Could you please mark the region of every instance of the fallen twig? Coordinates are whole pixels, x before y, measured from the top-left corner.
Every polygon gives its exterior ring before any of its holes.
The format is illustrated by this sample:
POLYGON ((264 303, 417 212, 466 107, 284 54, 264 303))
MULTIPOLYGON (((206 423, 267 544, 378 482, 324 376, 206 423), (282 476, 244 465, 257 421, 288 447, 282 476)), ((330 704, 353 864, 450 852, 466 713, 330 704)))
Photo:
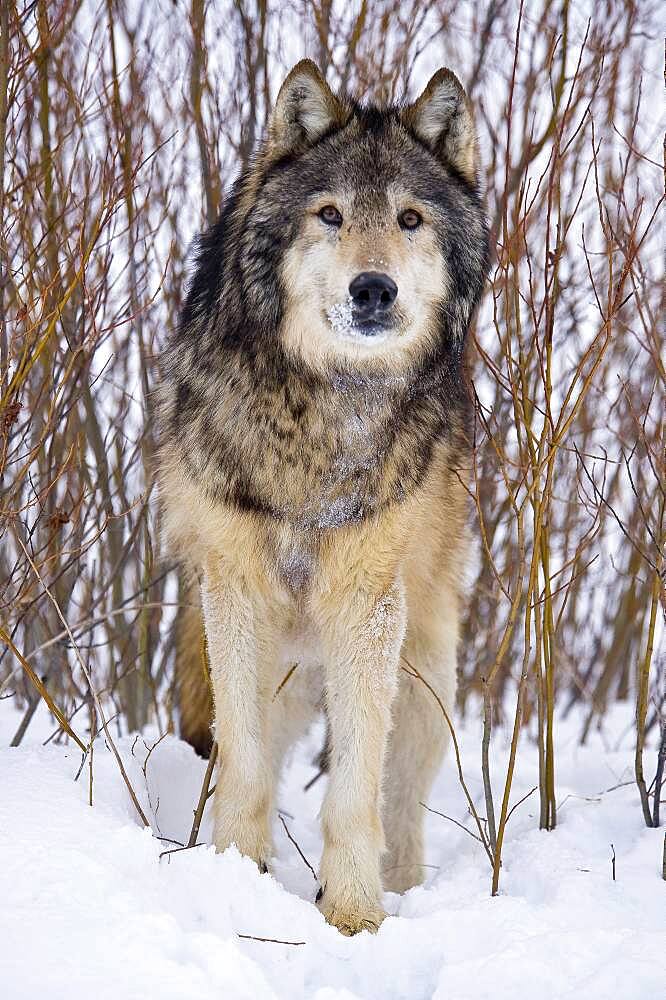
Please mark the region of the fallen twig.
MULTIPOLYGON (((200 846, 207 846, 202 842, 193 844, 182 846, 170 849, 164 851, 159 854, 160 861, 162 857, 176 853, 178 853, 196 848, 200 846)), ((159 839, 166 839, 160 837, 159 839)))
POLYGON ((237 933, 237 937, 247 940, 253 940, 268 943, 273 943, 296 946, 301 946, 307 943, 304 941, 292 941, 261 937, 247 934, 237 933))

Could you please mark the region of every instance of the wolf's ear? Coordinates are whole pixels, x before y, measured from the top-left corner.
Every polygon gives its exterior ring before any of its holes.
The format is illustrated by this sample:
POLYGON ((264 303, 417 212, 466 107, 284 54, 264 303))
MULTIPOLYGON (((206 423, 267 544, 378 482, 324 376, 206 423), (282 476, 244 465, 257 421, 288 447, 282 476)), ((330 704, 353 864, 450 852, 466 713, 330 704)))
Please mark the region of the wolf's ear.
POLYGON ((460 82, 451 70, 442 67, 432 77, 420 97, 403 112, 403 121, 431 150, 440 159, 449 164, 471 184, 476 184, 478 159, 476 132, 468 98, 460 82))
POLYGON ((348 116, 343 105, 330 89, 316 65, 307 58, 295 65, 282 84, 269 125, 269 151, 280 156, 303 149, 313 144, 333 127, 343 125, 348 116))

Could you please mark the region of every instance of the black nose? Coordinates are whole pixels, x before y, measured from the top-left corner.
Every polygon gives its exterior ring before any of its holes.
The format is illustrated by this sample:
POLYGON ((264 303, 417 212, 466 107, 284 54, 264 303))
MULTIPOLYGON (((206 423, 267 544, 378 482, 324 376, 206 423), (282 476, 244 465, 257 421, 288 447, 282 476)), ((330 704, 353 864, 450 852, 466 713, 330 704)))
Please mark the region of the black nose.
POLYGON ((386 312, 397 298, 398 288, 396 284, 387 274, 378 272, 363 272, 356 276, 349 286, 349 292, 353 300, 355 309, 358 314, 368 317, 376 313, 386 312))

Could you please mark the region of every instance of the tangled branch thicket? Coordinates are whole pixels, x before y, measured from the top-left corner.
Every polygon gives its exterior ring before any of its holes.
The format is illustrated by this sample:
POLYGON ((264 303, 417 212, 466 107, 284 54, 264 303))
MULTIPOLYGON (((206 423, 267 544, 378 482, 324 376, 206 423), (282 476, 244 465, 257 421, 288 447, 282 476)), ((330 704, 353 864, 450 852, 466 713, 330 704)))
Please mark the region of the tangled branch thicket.
POLYGON ((468 487, 480 545, 460 652, 460 708, 483 707, 484 731, 480 757, 486 790, 488 852, 497 877, 521 725, 533 720, 540 760, 541 826, 556 824, 554 731, 558 714, 582 707, 582 740, 616 699, 636 699, 636 781, 646 823, 659 824, 659 779, 649 787, 656 761, 643 764, 645 734, 661 727, 662 757, 666 752, 663 664, 659 649, 664 610, 664 370, 659 341, 661 251, 657 222, 663 199, 655 107, 659 75, 658 4, 644 1, 534 3, 372 0, 353 5, 315 0, 213 4, 198 0, 143 4, 120 0, 8 0, 0 16, 0 694, 14 697, 23 714, 13 742, 20 743, 41 697, 47 700, 62 738, 87 742, 102 710, 121 732, 155 723, 162 733, 174 725, 173 680, 180 590, 178 568, 163 559, 153 481, 151 398, 162 346, 176 324, 188 273, 187 252, 195 233, 216 218, 227 186, 251 155, 286 69, 304 54, 316 59, 332 84, 380 101, 412 96, 439 64, 452 66, 466 86, 477 115, 493 250, 490 280, 470 339, 469 376, 476 403, 473 477, 468 487), (513 726, 512 756, 496 819, 488 751, 493 716, 513 726))

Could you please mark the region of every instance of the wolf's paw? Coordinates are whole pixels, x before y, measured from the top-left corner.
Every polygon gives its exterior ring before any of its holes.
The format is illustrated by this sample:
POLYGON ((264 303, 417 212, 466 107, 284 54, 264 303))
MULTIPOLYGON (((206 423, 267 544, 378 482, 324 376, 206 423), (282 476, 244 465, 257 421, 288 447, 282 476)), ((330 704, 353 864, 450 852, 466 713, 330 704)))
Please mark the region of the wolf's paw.
POLYGON ((272 856, 272 847, 269 835, 263 825, 246 823, 233 829, 219 827, 215 832, 214 842, 217 853, 223 853, 229 847, 233 845, 241 855, 253 861, 262 875, 269 871, 269 860, 272 856))
POLYGON ((346 936, 352 936, 364 930, 376 933, 386 914, 379 906, 375 907, 341 905, 332 900, 327 899, 324 893, 317 904, 327 922, 336 927, 340 933, 346 936))

